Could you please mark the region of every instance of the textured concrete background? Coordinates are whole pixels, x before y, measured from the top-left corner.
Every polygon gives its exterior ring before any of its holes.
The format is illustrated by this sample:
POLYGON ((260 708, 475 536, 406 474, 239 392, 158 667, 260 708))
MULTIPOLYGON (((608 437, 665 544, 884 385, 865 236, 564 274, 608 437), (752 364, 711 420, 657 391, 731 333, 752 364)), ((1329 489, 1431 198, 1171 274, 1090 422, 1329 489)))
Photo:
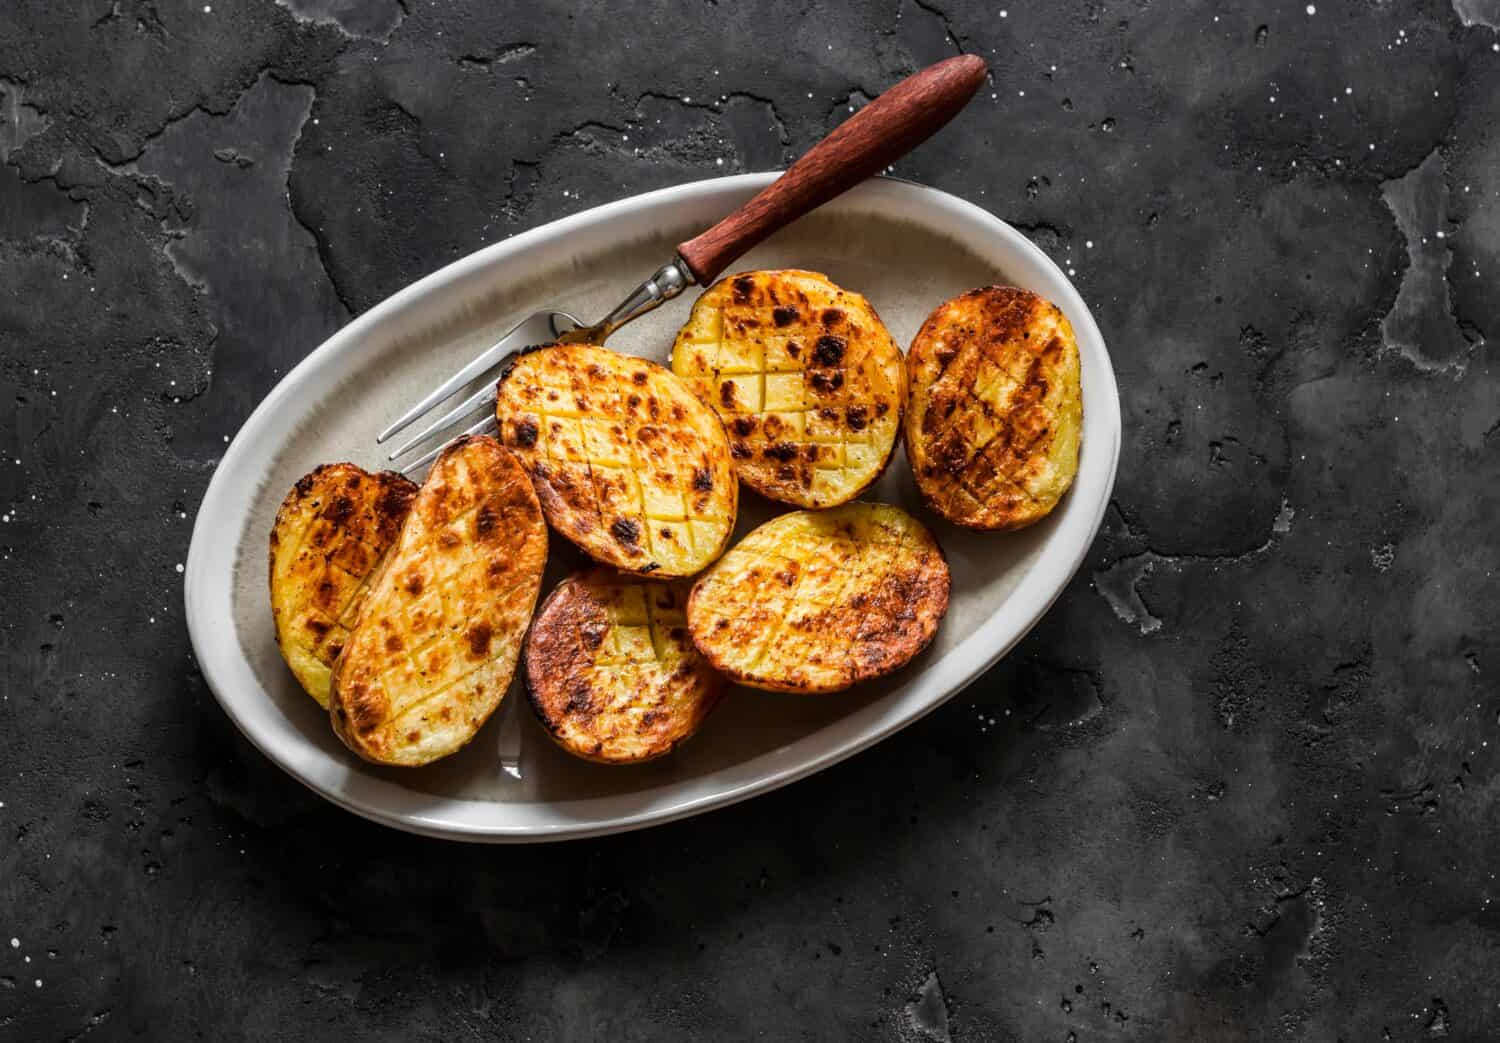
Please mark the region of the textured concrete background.
POLYGON ((0 556, 5 685, 0 702, 0 1034, 18 1039, 607 1038, 1000 1040, 1500 1038, 1500 707, 1495 570, 1500 555, 1500 400, 1492 341, 1500 332, 1500 3, 1488 0, 1216 4, 935 0, 531 4, 413 0, 10 0, 0 12, 0 556), (468 250, 585 207, 693 178, 780 165, 906 71, 961 49, 987 57, 994 80, 960 122, 896 169, 990 207, 1073 271, 1115 352, 1127 429, 1116 500, 1084 570, 1020 650, 948 707, 851 763, 739 808, 637 835, 532 849, 473 849, 407 837, 363 823, 302 790, 241 741, 195 671, 183 622, 179 572, 195 508, 227 438, 285 370, 358 311, 468 250))

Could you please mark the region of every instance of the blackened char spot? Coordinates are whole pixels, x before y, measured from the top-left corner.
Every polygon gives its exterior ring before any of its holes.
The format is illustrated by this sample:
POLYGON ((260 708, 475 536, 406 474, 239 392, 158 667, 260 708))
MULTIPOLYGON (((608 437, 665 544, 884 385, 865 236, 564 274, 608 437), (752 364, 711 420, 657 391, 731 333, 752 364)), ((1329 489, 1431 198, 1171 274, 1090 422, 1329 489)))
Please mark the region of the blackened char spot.
POLYGON ((735 300, 741 303, 747 302, 754 288, 754 278, 749 275, 741 275, 734 279, 732 285, 735 300))
POLYGON ((515 444, 523 448, 530 448, 536 444, 539 432, 536 422, 528 417, 514 423, 513 429, 515 444))
POLYGON ((387 542, 394 539, 398 527, 404 519, 415 493, 415 486, 404 478, 397 479, 393 475, 391 481, 387 482, 376 504, 379 534, 381 539, 387 542))
POLYGON ((752 454, 751 450, 744 442, 735 442, 731 444, 731 455, 737 459, 744 459, 749 458, 752 454))
POLYGON ((846 347, 846 341, 841 337, 829 334, 819 337, 815 346, 814 357, 816 364, 830 367, 839 365, 843 359, 846 347))
POLYGON ((755 428, 755 422, 754 418, 746 416, 741 416, 732 421, 731 426, 735 434, 742 438, 747 437, 752 434, 755 428))
POLYGON ((842 310, 835 308, 826 308, 822 314, 822 323, 827 328, 833 328, 840 324, 846 316, 842 310))
POLYGON ((347 522, 353 514, 355 507, 354 501, 346 495, 338 495, 329 505, 325 513, 326 518, 336 524, 341 525, 347 522))
POLYGON ((638 544, 640 532, 638 523, 631 519, 623 518, 617 518, 610 526, 611 533, 619 543, 634 547, 638 544))
POLYGON ((569 698, 564 708, 564 712, 568 714, 589 714, 592 709, 591 689, 586 681, 577 681, 569 694, 569 698))
POLYGON ((480 506, 476 514, 476 535, 482 540, 490 538, 497 530, 499 523, 499 514, 491 504, 486 503, 480 506))
POLYGON ((642 370, 633 373, 631 378, 633 383, 637 385, 643 385, 646 383, 648 376, 646 371, 642 370))
POLYGON ((765 457, 783 462, 789 461, 796 458, 798 448, 790 443, 780 442, 765 447, 762 451, 765 457))
POLYGON ((725 381, 721 384, 720 391, 720 401, 724 408, 729 409, 733 409, 736 399, 736 388, 733 381, 725 381))
POLYGON ((856 431, 862 430, 867 426, 868 420, 866 408, 862 406, 855 406, 848 409, 846 415, 847 423, 850 429, 856 431))
POLYGON ((825 393, 836 391, 843 386, 844 380, 843 372, 839 370, 828 371, 824 370, 810 371, 809 380, 814 390, 825 393))
POLYGON ((467 638, 470 652, 472 657, 477 658, 483 657, 488 652, 493 634, 491 626, 488 622, 480 621, 472 625, 467 632, 467 638))
POLYGON ((704 468, 695 468, 692 477, 692 486, 694 490, 704 492, 712 491, 713 486, 713 481, 710 472, 704 468))
POLYGON ((773 321, 777 327, 784 327, 789 325, 797 319, 797 312, 796 308, 783 306, 775 308, 773 312, 773 321))

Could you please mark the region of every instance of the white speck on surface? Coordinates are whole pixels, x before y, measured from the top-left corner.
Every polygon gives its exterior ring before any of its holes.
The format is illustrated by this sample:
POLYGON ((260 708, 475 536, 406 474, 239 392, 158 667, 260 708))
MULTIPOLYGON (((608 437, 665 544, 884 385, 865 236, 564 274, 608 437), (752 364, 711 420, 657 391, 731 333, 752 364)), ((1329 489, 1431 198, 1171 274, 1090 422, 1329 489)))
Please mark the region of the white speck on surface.
POLYGON ((1308 16, 1312 16, 1316 14, 1316 6, 1312 4, 1308 4, 1306 7, 1306 12, 1308 16))
POLYGON ((20 940, 16 937, 12 937, 10 940, 10 944, 13 949, 18 949, 20 946, 20 940))

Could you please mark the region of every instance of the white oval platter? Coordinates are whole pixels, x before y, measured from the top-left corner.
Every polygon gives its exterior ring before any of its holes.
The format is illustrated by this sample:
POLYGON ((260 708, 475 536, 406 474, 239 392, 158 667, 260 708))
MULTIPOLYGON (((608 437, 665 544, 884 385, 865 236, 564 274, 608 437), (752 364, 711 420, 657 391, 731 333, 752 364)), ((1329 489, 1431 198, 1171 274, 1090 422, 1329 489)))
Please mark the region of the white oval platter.
MULTIPOLYGON (((673 245, 731 211, 776 176, 765 172, 722 178, 656 191, 579 213, 480 250, 407 287, 341 329, 288 374, 245 422, 217 467, 195 521, 185 577, 187 621, 199 665, 214 694, 240 730, 272 761, 330 801, 373 820, 417 833, 469 841, 518 842, 564 839, 628 830, 694 815, 772 790, 830 766, 891 735, 948 700, 1012 648, 1042 616, 1081 564, 1102 520, 1114 483, 1121 433, 1117 388, 1105 344, 1084 302, 1062 272, 1023 235, 981 208, 941 191, 886 177, 869 181, 750 252, 733 270, 790 266, 818 270, 869 298, 904 348, 933 306, 973 286, 998 283, 1028 287, 1060 305, 1075 327, 1081 352, 1085 419, 1080 470, 1072 489, 1049 518, 1022 533, 972 534, 942 523, 921 507, 903 451, 866 498, 901 504, 931 525, 950 560, 955 581, 950 611, 933 646, 891 678, 834 696, 782 695, 735 689, 692 741, 666 759, 635 767, 598 766, 570 758, 552 745, 514 690, 469 748, 441 763, 418 770, 381 769, 359 761, 337 742, 322 711, 299 689, 277 654, 266 589, 267 539, 276 507, 296 479, 319 463, 347 459, 373 470, 385 465, 372 437, 421 394, 534 310, 557 307, 592 322, 672 254, 673 245)), ((695 289, 614 335, 610 347, 665 362, 675 333, 697 293, 695 289)), ((581 562, 554 534, 548 584, 581 562)), ((771 506, 746 495, 740 532, 774 513, 771 506)))

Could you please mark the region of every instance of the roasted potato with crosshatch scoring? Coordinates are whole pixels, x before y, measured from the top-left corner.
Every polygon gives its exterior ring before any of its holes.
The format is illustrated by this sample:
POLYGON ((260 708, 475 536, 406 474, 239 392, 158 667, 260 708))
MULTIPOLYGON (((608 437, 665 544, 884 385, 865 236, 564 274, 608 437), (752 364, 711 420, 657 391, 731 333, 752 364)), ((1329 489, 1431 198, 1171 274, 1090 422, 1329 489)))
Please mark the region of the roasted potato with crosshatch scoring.
POLYGON ((530 701, 541 723, 563 748, 580 757, 603 763, 636 763, 664 756, 694 734, 720 699, 726 684, 694 645, 687 631, 685 612, 689 586, 686 582, 656 582, 598 568, 569 576, 547 597, 528 634, 525 653, 525 675, 530 701))
POLYGON ((538 592, 547 553, 547 533, 538 500, 520 463, 494 440, 483 436, 458 439, 439 455, 413 502, 399 536, 374 579, 332 678, 330 709, 334 731, 357 754, 376 763, 412 766, 425 764, 457 751, 473 737, 502 699, 511 680, 538 592))
POLYGON ((917 484, 930 507, 955 524, 977 529, 1018 529, 1034 523, 1049 513, 1068 489, 1077 473, 1082 420, 1079 352, 1071 325, 1057 307, 1029 290, 994 286, 970 291, 939 306, 924 323, 908 354, 910 393, 905 425, 907 451, 917 484))
POLYGON ((502 441, 518 456, 531 475, 548 522, 595 560, 634 573, 676 578, 693 575, 719 556, 733 531, 739 496, 722 424, 672 373, 655 363, 588 345, 554 345, 521 356, 501 379, 497 393, 497 413, 502 441))
POLYGON ((868 301, 861 295, 840 288, 819 273, 798 270, 752 271, 723 279, 699 296, 673 347, 672 366, 700 399, 718 412, 728 431, 736 472, 748 487, 772 499, 806 508, 824 508, 850 501, 878 478, 889 461, 897 439, 905 397, 905 371, 900 350, 868 301))
POLYGON ((800 511, 779 516, 752 531, 696 581, 686 613, 692 638, 711 663, 729 678, 754 687, 795 692, 831 692, 898 670, 931 642, 948 605, 951 573, 932 533, 902 509, 887 505, 858 502, 825 511, 800 511))
POLYGON ((281 504, 270 536, 269 583, 272 609, 279 649, 298 682, 325 710, 328 705, 331 670, 349 636, 374 572, 399 531, 418 486, 395 472, 371 473, 349 462, 321 466, 299 480, 281 504))

